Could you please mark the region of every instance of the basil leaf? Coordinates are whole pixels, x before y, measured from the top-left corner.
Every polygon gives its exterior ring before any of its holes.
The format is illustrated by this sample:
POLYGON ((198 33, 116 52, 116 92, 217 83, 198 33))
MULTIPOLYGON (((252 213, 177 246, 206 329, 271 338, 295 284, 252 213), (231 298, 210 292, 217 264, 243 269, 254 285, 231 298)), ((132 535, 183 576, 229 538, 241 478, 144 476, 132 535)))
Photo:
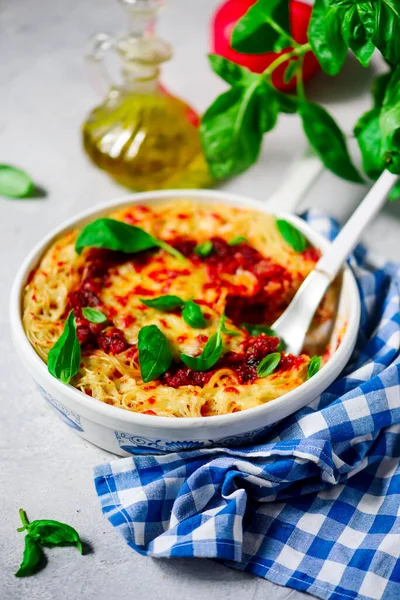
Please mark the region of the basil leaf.
POLYGON ((246 237, 240 236, 234 238, 230 241, 228 243, 229 246, 233 246, 237 245, 241 243, 245 243, 248 241, 246 237))
POLYGON ((350 181, 359 183, 363 181, 361 177, 353 165, 349 154, 344 136, 342 132, 334 120, 325 109, 318 105, 303 101, 299 110, 302 120, 305 133, 311 145, 325 166, 338 176, 350 181))
POLYGON ((172 361, 172 349, 169 341, 156 325, 148 325, 139 330, 138 341, 139 362, 142 380, 146 383, 156 379, 166 372, 170 366, 172 361))
POLYGON ((176 310, 174 309, 180 308, 186 304, 180 297, 173 295, 165 295, 152 299, 148 299, 140 298, 140 301, 145 305, 151 308, 157 309, 163 311, 176 310))
POLYGON ((263 378, 273 373, 279 364, 281 359, 281 355, 279 352, 275 352, 268 355, 262 359, 257 368, 257 374, 259 378, 263 378))
POLYGON ((342 9, 336 7, 330 6, 329 0, 315 0, 308 30, 308 38, 312 48, 323 70, 328 74, 333 76, 339 73, 345 61, 347 54, 347 45, 341 33, 341 26, 343 13, 342 9))
POLYGON ((226 315, 223 313, 221 316, 220 328, 221 332, 233 337, 236 336, 240 335, 240 333, 239 331, 231 330, 227 329, 225 323, 226 319, 226 315))
POLYGON ((206 371, 212 367, 219 359, 222 353, 223 346, 222 343, 222 338, 220 328, 218 328, 217 332, 210 337, 201 355, 197 357, 193 357, 183 354, 180 357, 183 363, 194 371, 206 371))
POLYGON ((320 369, 322 360, 320 356, 313 356, 308 366, 307 373, 307 379, 309 379, 315 375, 320 369))
POLYGON ((161 248, 176 258, 183 259, 183 255, 165 242, 155 238, 141 228, 124 223, 120 221, 108 218, 100 218, 85 226, 78 236, 75 247, 76 252, 80 254, 85 247, 89 247, 104 248, 125 253, 135 253, 158 247, 161 248))
POLYGON ((231 40, 231 45, 233 49, 239 52, 247 54, 261 54, 272 51, 281 34, 271 27, 272 20, 279 25, 282 30, 290 32, 289 15, 289 2, 280 0, 258 0, 245 14, 236 24, 233 30, 231 40))
POLYGON ((390 192, 388 197, 391 202, 394 202, 399 200, 400 198, 400 181, 398 182, 397 182, 390 192))
POLYGON ((302 252, 306 249, 307 245, 307 240, 303 234, 293 225, 289 222, 285 220, 281 219, 277 219, 276 222, 277 227, 280 233, 286 242, 297 252, 302 252))
POLYGON ((347 46, 349 46, 363 66, 367 67, 372 57, 375 47, 372 41, 372 36, 374 32, 375 22, 375 17, 373 9, 368 3, 364 2, 350 7, 344 12, 342 22, 342 34, 347 46))
POLYGON ((374 108, 381 108, 383 104, 387 88, 389 83, 391 79, 392 73, 388 72, 382 75, 375 78, 372 85, 372 92, 374 100, 374 108))
POLYGON ((16 577, 23 577, 31 575, 35 572, 37 566, 40 561, 42 556, 42 552, 39 544, 28 534, 25 537, 25 545, 22 562, 18 570, 15 574, 16 577))
POLYGON ((278 94, 274 87, 263 81, 259 85, 257 91, 259 98, 259 109, 260 113, 259 120, 259 125, 262 132, 266 133, 274 128, 276 124, 279 112, 281 110, 281 106, 278 94))
POLYGON ((31 195, 34 189, 34 183, 28 174, 18 168, 5 164, 0 164, 0 195, 11 198, 23 198, 31 195))
POLYGON ((380 51, 385 59, 391 64, 395 64, 400 62, 400 46, 399 42, 400 36, 400 6, 398 0, 381 0, 374 3, 375 13, 375 30, 373 38, 374 43, 380 51))
POLYGON ((218 181, 240 173, 244 171, 256 161, 260 151, 262 136, 262 131, 260 125, 260 101, 258 89, 259 84, 255 82, 248 87, 235 87, 220 95, 207 110, 201 119, 200 133, 205 156, 212 176, 218 181))
POLYGON ((278 102, 280 112, 288 114, 293 114, 297 112, 298 108, 298 99, 296 96, 280 92, 275 89, 275 95, 278 102))
POLYGON ((400 174, 400 78, 400 65, 393 72, 385 94, 384 100, 380 115, 380 126, 383 143, 383 158, 385 166, 393 173, 400 174))
POLYGON ((190 327, 195 328, 204 328, 207 324, 203 314, 199 305, 192 301, 187 301, 182 312, 182 316, 184 320, 190 327))
POLYGON ((246 68, 226 59, 224 57, 214 54, 208 54, 209 62, 213 71, 229 84, 232 86, 239 85, 248 85, 255 81, 262 78, 258 75, 253 73, 246 68))
POLYGON ((295 75, 297 71, 298 65, 298 61, 296 60, 291 60, 288 64, 283 76, 283 79, 284 83, 288 83, 292 80, 295 75))
POLYGON ((372 179, 377 179, 384 169, 384 164, 381 151, 382 139, 379 120, 380 110, 375 107, 362 115, 355 126, 354 133, 357 139, 362 156, 362 163, 364 172, 372 179))
POLYGON ((290 48, 292 44, 292 39, 290 38, 292 37, 287 34, 281 34, 276 41, 273 46, 273 50, 275 53, 279 53, 286 49, 290 48))
POLYGON ((73 309, 69 314, 65 323, 63 332, 60 337, 51 349, 48 355, 48 369, 49 373, 64 383, 69 383, 73 376, 78 373, 81 359, 81 350, 76 330, 76 324, 73 309))
POLYGON ((30 537, 31 536, 39 543, 43 546, 61 546, 72 545, 76 546, 82 555, 82 544, 78 532, 72 527, 70 525, 53 520, 37 520, 30 523, 28 529, 30 537))
POLYGON ((82 309, 82 313, 85 319, 87 319, 89 322, 97 324, 106 322, 107 318, 102 312, 90 307, 85 307, 83 308, 82 309))
POLYGON ((212 242, 208 240, 201 244, 196 245, 194 249, 194 253, 201 257, 206 257, 212 252, 213 246, 212 242))

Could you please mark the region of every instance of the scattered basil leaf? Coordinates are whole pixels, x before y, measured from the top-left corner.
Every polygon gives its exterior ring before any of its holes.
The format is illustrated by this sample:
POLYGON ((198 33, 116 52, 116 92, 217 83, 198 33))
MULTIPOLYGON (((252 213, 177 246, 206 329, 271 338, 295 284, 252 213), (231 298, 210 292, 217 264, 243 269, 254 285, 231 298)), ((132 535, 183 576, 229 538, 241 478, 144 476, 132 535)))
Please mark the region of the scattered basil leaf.
POLYGON ((39 544, 38 544, 29 534, 25 536, 25 545, 22 562, 18 570, 15 574, 16 577, 23 577, 31 575, 34 573, 40 561, 42 556, 42 552, 39 544))
POLYGON ((74 528, 67 524, 53 520, 36 520, 31 522, 28 528, 29 534, 31 536, 42 546, 63 546, 72 545, 76 546, 80 553, 83 554, 82 544, 78 533, 74 528))
POLYGON ((298 61, 296 60, 291 60, 288 64, 284 73, 283 78, 284 83, 288 83, 292 80, 295 75, 297 71, 298 65, 298 61))
POLYGON ((222 354, 223 348, 221 331, 222 325, 222 319, 221 319, 217 332, 210 337, 200 356, 194 357, 185 354, 181 354, 180 358, 185 365, 195 371, 206 371, 212 367, 218 361, 222 354))
POLYGON ((323 70, 328 74, 332 76, 339 73, 345 61, 347 54, 347 45, 341 33, 341 27, 343 12, 341 8, 331 6, 329 0, 315 0, 308 30, 308 38, 314 52, 323 70))
POLYGON ((222 180, 242 172, 255 162, 260 152, 262 133, 260 125, 260 108, 259 83, 256 81, 247 87, 234 87, 217 97, 213 104, 207 109, 202 118, 200 128, 200 134, 205 156, 212 176, 217 180, 222 180))
POLYGON ((174 295, 165 295, 152 299, 148 299, 140 298, 140 301, 146 306, 163 311, 175 310, 175 309, 183 307, 186 302, 179 297, 174 295))
POLYGON ((311 145, 325 166, 338 176, 353 182, 359 183, 363 181, 359 174, 352 163, 347 147, 344 135, 334 120, 325 109, 318 105, 303 101, 300 106, 299 112, 302 119, 304 131, 311 145))
POLYGON ((83 308, 82 309, 82 313, 85 319, 92 323, 97 324, 103 323, 107 321, 107 318, 102 312, 90 307, 85 307, 83 308))
POLYGON ((260 79, 260 76, 252 72, 248 69, 224 58, 224 57, 214 54, 208 54, 208 57, 212 70, 230 85, 232 86, 239 85, 248 85, 254 81, 260 79))
POLYGON ((322 360, 320 356, 313 356, 308 366, 307 373, 307 379, 309 379, 315 375, 320 369, 322 360))
POLYGON ((274 50, 274 45, 281 36, 271 25, 272 20, 276 23, 286 32, 290 32, 289 17, 289 3, 281 0, 259 0, 252 5, 244 15, 236 24, 232 32, 231 43, 232 48, 239 52, 247 54, 262 54, 274 50))
POLYGON ((281 219, 276 219, 276 225, 280 233, 286 242, 297 252, 302 252, 306 249, 307 245, 307 240, 303 234, 293 225, 289 222, 285 220, 281 219))
POLYGON ((232 337, 240 335, 240 333, 239 331, 231 330, 227 329, 226 324, 225 326, 226 316, 224 312, 221 316, 221 320, 220 325, 221 332, 232 337))
POLYGON ((64 383, 68 384, 74 375, 78 372, 81 358, 81 350, 76 330, 76 324, 73 309, 69 314, 65 322, 63 332, 57 341, 50 350, 48 357, 48 369, 49 373, 64 383))
POLYGON ((100 218, 86 225, 80 233, 76 242, 75 249, 79 255, 85 247, 89 247, 104 248, 125 253, 135 253, 154 248, 159 247, 180 260, 184 259, 183 255, 164 241, 155 238, 141 228, 116 220, 108 218, 100 218))
POLYGON ((81 543, 78 532, 73 528, 67 524, 52 520, 36 520, 30 523, 27 518, 24 510, 20 508, 19 513, 23 525, 17 531, 27 531, 25 539, 25 548, 22 562, 19 569, 15 574, 18 578, 33 574, 42 556, 41 546, 60 546, 73 545, 77 547, 82 555, 82 543, 81 543))
POLYGON ((368 176, 373 179, 377 179, 384 169, 384 163, 381 150, 382 142, 382 138, 379 120, 380 110, 375 107, 362 115, 356 124, 354 130, 354 134, 357 139, 362 156, 362 163, 363 169, 368 176))
POLYGON ((194 253, 201 257, 206 257, 212 252, 213 246, 212 241, 208 240, 203 243, 199 244, 196 245, 194 249, 194 253))
POLYGON ((257 373, 258 377, 263 378, 273 373, 279 364, 281 359, 281 355, 279 352, 275 352, 268 355, 262 359, 257 368, 257 373))
POLYGON ((184 320, 190 327, 195 328, 204 328, 207 324, 203 314, 199 305, 192 301, 187 301, 184 307, 182 312, 182 316, 184 320))
POLYGON ((229 246, 233 246, 237 245, 241 243, 245 243, 248 241, 246 237, 240 236, 238 236, 229 241, 228 244, 229 246))
POLYGON ((380 115, 380 126, 383 143, 383 158, 386 168, 395 174, 400 174, 400 87, 399 83, 400 79, 400 64, 394 71, 387 87, 380 115))
POLYGON ((0 195, 10 198, 22 198, 30 196, 34 189, 34 184, 29 175, 20 169, 6 164, 0 164, 0 195))
POLYGON ((400 6, 398 0, 381 0, 373 3, 375 15, 375 23, 373 41, 384 57, 390 64, 395 64, 400 62, 400 46, 399 42, 400 36, 400 6))
POLYGON ((142 380, 146 383, 156 379, 166 372, 170 366, 172 361, 172 349, 169 341, 156 325, 148 325, 139 330, 138 341, 139 362, 142 380))

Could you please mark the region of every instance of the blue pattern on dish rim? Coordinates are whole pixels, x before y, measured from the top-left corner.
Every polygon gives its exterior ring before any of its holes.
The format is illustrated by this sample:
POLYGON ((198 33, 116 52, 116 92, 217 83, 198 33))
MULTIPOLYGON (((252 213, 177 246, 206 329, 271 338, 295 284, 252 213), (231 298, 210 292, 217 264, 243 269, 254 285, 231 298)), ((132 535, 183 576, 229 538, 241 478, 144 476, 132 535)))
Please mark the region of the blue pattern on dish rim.
POLYGON ((38 387, 42 396, 50 407, 54 410, 63 422, 71 428, 79 432, 85 432, 81 425, 81 419, 79 415, 66 407, 61 403, 50 395, 45 389, 38 384, 38 387))

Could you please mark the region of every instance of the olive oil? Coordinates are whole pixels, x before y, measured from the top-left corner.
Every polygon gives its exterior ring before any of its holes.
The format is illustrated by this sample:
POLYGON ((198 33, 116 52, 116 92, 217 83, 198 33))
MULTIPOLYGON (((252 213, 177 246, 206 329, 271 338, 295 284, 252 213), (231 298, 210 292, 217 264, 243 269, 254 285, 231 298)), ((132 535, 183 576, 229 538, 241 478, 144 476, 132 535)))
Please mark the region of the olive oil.
POLYGON ((83 146, 94 163, 123 185, 131 189, 141 191, 166 188, 190 188, 205 187, 213 183, 202 151, 195 113, 184 101, 170 95, 158 84, 159 65, 172 57, 170 45, 155 36, 153 30, 158 3, 153 0, 122 0, 131 17, 128 36, 114 40, 103 34, 96 35, 89 57, 90 66, 98 68, 105 52, 112 48, 122 60, 122 83, 111 87, 103 103, 92 111, 83 126, 83 146))

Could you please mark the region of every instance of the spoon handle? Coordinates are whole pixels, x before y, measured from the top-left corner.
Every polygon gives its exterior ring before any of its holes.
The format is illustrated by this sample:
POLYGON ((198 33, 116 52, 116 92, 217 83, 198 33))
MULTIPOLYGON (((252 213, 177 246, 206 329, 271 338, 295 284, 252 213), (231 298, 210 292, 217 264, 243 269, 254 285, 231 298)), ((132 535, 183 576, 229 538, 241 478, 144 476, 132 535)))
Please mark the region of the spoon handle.
POLYGON ((386 201, 388 193, 397 181, 398 176, 393 174, 388 171, 384 171, 383 173, 351 216, 331 245, 318 262, 315 269, 319 272, 326 274, 330 280, 334 279, 341 267, 352 251, 358 242, 364 230, 377 214, 386 201))

